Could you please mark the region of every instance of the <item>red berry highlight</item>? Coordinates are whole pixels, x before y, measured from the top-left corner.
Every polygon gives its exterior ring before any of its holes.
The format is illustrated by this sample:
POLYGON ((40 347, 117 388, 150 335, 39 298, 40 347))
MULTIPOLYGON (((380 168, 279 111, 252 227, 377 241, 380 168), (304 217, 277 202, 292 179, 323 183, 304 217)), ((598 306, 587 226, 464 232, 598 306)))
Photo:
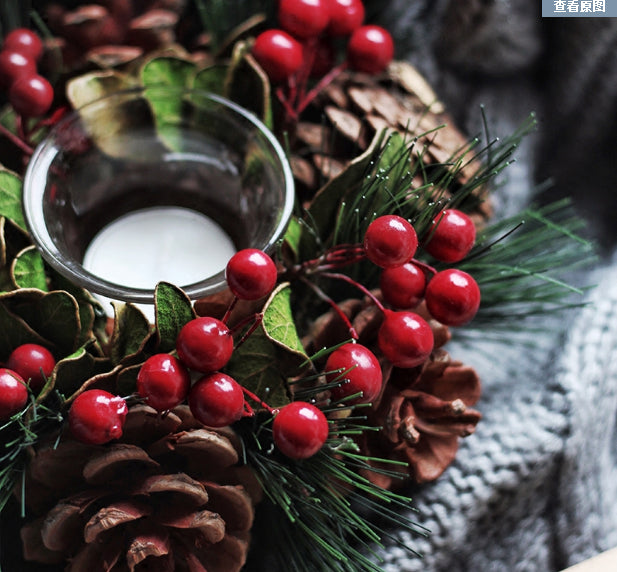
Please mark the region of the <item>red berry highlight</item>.
POLYGON ((243 249, 234 254, 227 264, 225 276, 230 289, 237 298, 244 300, 256 300, 270 293, 273 289, 277 280, 277 268, 270 256, 258 249, 243 249))
POLYGON ((354 31, 349 40, 347 47, 347 59, 351 68, 358 71, 370 74, 377 74, 385 70, 392 60, 394 55, 394 43, 392 38, 388 31, 381 27, 373 25, 364 25, 354 31))
POLYGON ((296 401, 282 407, 274 417, 272 429, 275 446, 284 454, 291 459, 306 459, 317 453, 325 443, 329 432, 328 422, 322 411, 313 405, 302 401, 296 401))
POLYGON ((325 364, 326 378, 327 382, 343 382, 339 387, 331 388, 331 396, 333 400, 339 400, 361 392, 361 396, 353 399, 348 403, 368 403, 374 401, 378 396, 382 387, 382 371, 379 362, 374 354, 366 347, 357 343, 346 343, 330 354, 325 364))
POLYGON ((189 407, 195 418, 204 425, 212 427, 224 427, 240 419, 244 413, 244 394, 241 386, 232 377, 220 372, 214 372, 198 380, 190 390, 188 401, 189 407))
POLYGON ((153 355, 146 360, 138 373, 136 385, 138 394, 143 397, 148 405, 158 411, 166 411, 175 407, 184 401, 188 395, 191 384, 190 374, 185 366, 176 358, 170 354, 162 353, 153 355))
POLYGON ((0 368, 0 421, 4 422, 23 409, 28 400, 28 390, 25 381, 15 372, 7 368, 0 368))
POLYGON ((176 342, 176 348, 179 358, 187 367, 204 373, 218 370, 225 366, 231 357, 233 351, 234 343, 231 333, 227 326, 218 319, 206 316, 193 319, 186 323, 179 332, 176 342))
POLYGON ((426 251, 439 261, 451 263, 460 261, 467 255, 475 243, 476 235, 476 229, 472 219, 464 212, 454 209, 446 209, 433 221, 428 241, 424 247, 426 251))
POLYGON ((278 15, 278 21, 283 29, 296 37, 304 39, 316 37, 327 28, 330 18, 328 0, 279 0, 278 15))
POLYGON ((398 309, 410 309, 416 307, 423 298, 426 286, 426 277, 423 271, 414 264, 410 262, 399 266, 383 269, 380 278, 380 288, 385 302, 391 306, 398 309))
POLYGON ((258 35, 252 49, 252 54, 268 76, 271 81, 275 83, 283 82, 293 75, 299 70, 303 63, 303 49, 302 45, 285 31, 274 29, 264 31, 258 35))
POLYGON ((2 50, 0 53, 0 84, 7 88, 20 78, 36 75, 36 64, 34 60, 19 52, 14 51, 2 50))
POLYGON ((429 324, 420 316, 412 312, 406 311, 397 311, 385 310, 384 320, 378 332, 378 345, 383 354, 395 367, 410 368, 420 365, 430 356, 434 345, 434 336, 429 324))
POLYGON ((327 33, 333 36, 349 36, 362 25, 365 15, 364 3, 360 0, 328 0, 329 6, 330 21, 327 29, 327 33))
POLYGON ((377 218, 370 223, 365 233, 364 242, 364 247, 367 257, 378 266, 385 268, 403 265, 412 259, 418 246, 418 239, 414 228, 408 221, 397 215, 384 215, 377 218))
POLYGON ((19 374, 19 376, 27 382, 31 390, 36 393, 40 391, 53 371, 56 364, 56 360, 50 351, 46 348, 38 344, 28 343, 19 346, 12 351, 6 363, 7 367, 19 374))
POLYGON ((427 309, 434 318, 443 324, 450 326, 461 326, 471 321, 479 309, 481 298, 480 290, 476 282, 471 275, 458 269, 449 269, 437 273, 429 282, 425 297, 427 309))
POLYGON ((12 51, 20 53, 29 58, 35 61, 39 59, 43 51, 43 44, 41 38, 34 32, 26 28, 16 28, 8 33, 5 38, 3 44, 2 49, 6 51, 12 51))
POLYGON ((54 96, 53 88, 49 82, 43 77, 38 75, 19 77, 12 85, 9 90, 8 98, 10 103, 16 112, 21 115, 27 117, 39 117, 45 115, 52 105, 54 96))
POLYGON ((87 444, 103 444, 121 437, 128 408, 124 399, 103 390, 91 389, 83 392, 76 397, 71 406, 68 417, 71 433, 76 439, 87 444))

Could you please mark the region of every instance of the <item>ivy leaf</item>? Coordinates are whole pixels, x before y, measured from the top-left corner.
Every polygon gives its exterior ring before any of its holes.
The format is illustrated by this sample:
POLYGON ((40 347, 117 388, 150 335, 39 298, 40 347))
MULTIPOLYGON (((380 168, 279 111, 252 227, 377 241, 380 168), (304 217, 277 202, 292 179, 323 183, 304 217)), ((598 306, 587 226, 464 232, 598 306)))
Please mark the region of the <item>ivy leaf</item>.
POLYGON ((116 389, 120 395, 129 395, 136 392, 137 377, 143 363, 140 363, 135 365, 124 367, 118 372, 116 383, 116 389))
POLYGON ((140 77, 142 85, 146 87, 155 86, 188 87, 191 80, 195 74, 196 70, 196 64, 190 60, 174 56, 156 56, 145 62, 140 71, 140 77))
POLYGON ((30 245, 18 253, 11 266, 11 273, 14 284, 16 288, 36 288, 47 292, 47 283, 44 264, 40 253, 34 245, 30 245))
POLYGON ((171 284, 165 282, 161 282, 156 286, 155 293, 155 306, 156 328, 158 335, 159 342, 158 346, 160 352, 168 352, 175 348, 176 340, 180 330, 186 323, 195 317, 195 313, 190 300, 186 294, 179 288, 171 284))
POLYGON ((286 381, 281 370, 277 348, 267 336, 262 328, 257 328, 234 352, 231 359, 226 367, 226 372, 238 382, 273 408, 280 407, 289 402, 289 398, 286 381))
POLYGON ((298 356, 303 361, 309 359, 303 347, 296 328, 294 317, 291 306, 291 289, 289 283, 281 283, 273 292, 264 307, 262 326, 267 337, 273 342, 288 352, 298 356))
POLYGON ((14 285, 12 273, 12 264, 15 257, 22 250, 31 245, 31 241, 28 234, 10 219, 0 215, 0 291, 8 292, 14 289, 14 285))
POLYGON ((351 161, 342 173, 331 180, 316 194, 306 215, 308 228, 304 227, 299 244, 301 260, 313 259, 332 238, 332 233, 335 228, 338 214, 345 199, 358 193, 378 154, 383 147, 386 131, 381 131, 373 139, 366 151, 351 161))
POLYGON ((36 343, 42 345, 49 345, 48 341, 34 330, 24 319, 11 310, 11 300, 4 296, 0 298, 0 360, 6 360, 13 349, 18 346, 25 343, 36 343))
POLYGON ((106 358, 98 358, 92 355, 88 350, 90 343, 81 347, 71 354, 57 363, 51 381, 51 386, 67 397, 67 401, 83 388, 86 382, 100 375, 109 375, 114 372, 110 368, 110 361, 106 358))
POLYGON ((5 216, 10 219, 23 230, 27 232, 27 229, 22 209, 22 181, 18 175, 0 165, 0 215, 5 216))
POLYGON ((120 157, 125 156, 129 153, 143 153, 143 149, 130 147, 131 141, 126 138, 117 138, 116 135, 152 123, 151 112, 146 102, 139 98, 124 101, 123 105, 82 107, 101 98, 135 86, 135 82, 127 76, 111 71, 98 71, 75 77, 68 82, 66 90, 67 96, 73 107, 80 110, 80 115, 85 127, 85 131, 102 151, 111 157, 120 157))
POLYGON ((271 89, 268 77, 252 56, 246 42, 238 42, 235 47, 225 89, 226 97, 255 114, 267 127, 272 128, 271 89))
POLYGON ((211 66, 204 68, 197 72, 193 82, 193 88, 202 90, 220 95, 223 95, 225 91, 225 86, 228 70, 228 65, 216 64, 211 66))
POLYGON ((141 353, 153 335, 153 331, 147 318, 137 307, 131 304, 121 304, 113 302, 115 313, 114 327, 110 343, 110 355, 111 359, 114 364, 130 361, 141 353))

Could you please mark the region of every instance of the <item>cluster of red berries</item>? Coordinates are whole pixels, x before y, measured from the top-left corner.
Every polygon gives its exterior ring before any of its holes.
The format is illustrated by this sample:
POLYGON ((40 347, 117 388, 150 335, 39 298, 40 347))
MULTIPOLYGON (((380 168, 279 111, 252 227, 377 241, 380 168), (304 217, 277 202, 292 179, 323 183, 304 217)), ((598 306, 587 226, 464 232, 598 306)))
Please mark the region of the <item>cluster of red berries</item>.
POLYGON ((362 0, 279 0, 277 16, 280 28, 266 30, 256 37, 252 50, 253 55, 273 83, 279 84, 287 82, 289 88, 286 95, 280 90, 276 93, 291 115, 297 115, 305 108, 319 90, 347 67, 364 73, 375 74, 385 70, 394 56, 394 42, 388 31, 377 25, 364 25, 365 10, 362 0), (347 39, 345 60, 337 65, 335 43, 340 38, 347 39), (310 77, 323 79, 309 94, 304 91, 310 77))
MULTIPOLYGON (((141 367, 137 377, 136 391, 145 403, 161 413, 170 410, 186 401, 194 417, 206 426, 217 428, 229 425, 246 416, 255 415, 247 397, 255 401, 275 415, 272 428, 274 441, 279 450, 291 458, 305 458, 313 455, 322 447, 328 435, 328 421, 320 409, 307 402, 294 402, 274 411, 229 375, 221 371, 229 361, 236 347, 232 331, 223 320, 207 316, 193 318, 181 328, 176 341, 175 353, 160 353, 150 356, 141 367)), ((85 443, 101 444, 121 436, 127 409, 124 399, 101 390, 85 390, 76 397, 69 412, 69 424, 74 436, 85 443)), ((269 294, 276 284, 278 273, 275 263, 268 255, 258 249, 245 249, 235 253, 226 266, 226 281, 236 300, 257 300, 269 294)))
POLYGON ((46 348, 38 344, 26 343, 15 348, 11 353, 4 367, 0 368, 0 422, 6 421, 23 409, 28 401, 30 393, 36 394, 42 389, 55 367, 56 361, 52 353, 46 348))
POLYGON ((18 115, 28 118, 44 116, 48 112, 52 104, 54 96, 53 87, 47 79, 37 73, 37 62, 43 53, 43 44, 39 36, 31 30, 24 28, 17 28, 8 33, 5 38, 0 53, 0 86, 7 91, 9 102, 18 115))
MULTIPOLYGON (((294 401, 276 411, 223 371, 236 349, 257 325, 257 316, 250 316, 254 323, 238 342, 233 335, 240 327, 229 328, 226 322, 229 312, 220 320, 210 316, 195 317, 182 327, 177 337, 174 352, 154 354, 146 360, 137 375, 136 392, 151 408, 163 413, 186 401, 195 418, 207 427, 224 427, 255 413, 249 402, 254 402, 273 415, 272 430, 274 445, 289 458, 300 459, 312 456, 324 445, 329 433, 328 419, 319 408, 305 401, 294 401)), ((480 305, 480 291, 474 278, 456 267, 440 271, 414 258, 420 242, 414 227, 405 219, 396 215, 385 215, 376 218, 368 227, 362 245, 343 245, 359 259, 367 258, 382 269, 380 280, 384 303, 360 285, 347 278, 370 295, 383 314, 383 320, 377 335, 377 345, 382 355, 397 368, 413 368, 425 362, 433 351, 434 341, 432 329, 426 320, 413 310, 423 300, 430 315, 443 324, 456 326, 466 323, 474 317, 480 305)), ((353 340, 331 351, 323 368, 332 401, 350 404, 374 402, 382 390, 383 378, 380 362, 372 350, 359 343, 350 326, 353 340)), ((104 443, 120 436, 127 409, 124 399, 99 390, 86 390, 75 399, 69 413, 69 423, 75 437, 89 443, 104 443)), ((259 249, 244 249, 233 255, 226 267, 227 283, 236 300, 258 300, 270 294, 278 280, 278 271, 272 259, 259 249)), ((475 243, 476 229, 471 218, 460 210, 446 209, 434 220, 421 247, 437 260, 454 264, 466 257, 475 243)), ((345 275, 322 272, 324 276, 341 277, 345 275)))

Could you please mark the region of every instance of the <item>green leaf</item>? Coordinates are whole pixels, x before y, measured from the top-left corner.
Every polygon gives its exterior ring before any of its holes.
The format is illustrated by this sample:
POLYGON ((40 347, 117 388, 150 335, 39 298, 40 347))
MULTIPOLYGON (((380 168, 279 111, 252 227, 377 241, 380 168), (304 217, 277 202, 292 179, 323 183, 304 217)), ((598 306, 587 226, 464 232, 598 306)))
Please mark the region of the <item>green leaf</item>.
POLYGON ((225 83, 229 67, 222 64, 216 64, 198 71, 193 82, 193 88, 202 90, 220 95, 223 95, 225 90, 225 83))
POLYGON ((161 282, 156 286, 155 293, 155 305, 156 327, 159 341, 158 348, 160 352, 168 352, 175 348, 176 340, 180 330, 186 323, 195 317, 195 313, 190 300, 186 294, 179 288, 171 284, 165 282, 161 282))
MULTIPOLYGON (((74 109, 78 109, 87 104, 95 101, 107 96, 136 86, 135 81, 128 76, 117 72, 116 71, 96 71, 77 76, 69 80, 66 87, 66 96, 74 109)), ((110 113, 110 119, 113 120, 113 115, 110 113)))
POLYGON ((281 283, 274 291, 264 306, 262 326, 267 337, 276 344, 285 350, 303 359, 309 359, 303 347, 296 328, 294 317, 291 306, 291 289, 289 283, 281 283))
POLYGON ((12 300, 7 300, 5 295, 0 298, 0 359, 6 360, 13 349, 18 346, 25 343, 35 343, 44 345, 49 343, 39 334, 21 317, 12 311, 10 302, 12 300))
POLYGON ((297 217, 292 217, 290 220, 284 236, 284 245, 292 254, 295 262, 298 259, 299 249, 302 232, 302 225, 297 217))
POLYGON ((53 387, 68 398, 83 388, 84 383, 98 375, 104 374, 110 372, 111 365, 109 360, 105 358, 98 358, 92 355, 88 350, 90 344, 86 344, 68 356, 57 363, 54 373, 52 377, 53 387))
POLYGON ((146 87, 157 86, 188 87, 191 80, 195 74, 196 70, 196 64, 189 60, 175 56, 169 56, 156 56, 145 62, 140 71, 140 77, 142 85, 146 87))
POLYGON ((0 215, 5 216, 10 219, 23 230, 27 232, 27 229, 22 209, 22 182, 19 176, 15 173, 5 168, 0 165, 0 215))
POLYGON ((113 302, 115 313, 114 329, 112 335, 110 343, 110 355, 111 359, 114 364, 130 361, 138 356, 144 349, 147 343, 151 338, 153 334, 153 330, 146 316, 135 306, 131 304, 121 304, 113 302))
POLYGON ((47 283, 44 264, 40 253, 35 246, 31 245, 22 250, 13 261, 11 271, 15 287, 20 288, 36 288, 47 292, 47 283))
POLYGON ((271 104, 271 89, 268 77, 252 56, 246 42, 238 42, 235 47, 225 89, 226 97, 255 114, 267 127, 272 128, 273 122, 271 104))
POLYGON ((346 197, 358 194, 370 170, 383 146, 386 132, 382 131, 375 136, 366 151, 351 161, 343 171, 321 188, 314 198, 308 211, 306 224, 303 228, 299 248, 301 260, 313 259, 332 238, 333 229, 336 229, 337 216, 346 197))
POLYGON ((12 267, 13 261, 16 255, 31 244, 30 238, 26 231, 19 227, 10 219, 0 215, 0 292, 7 292, 15 289, 14 280, 13 282, 12 267))
POLYGON ((257 328, 234 352, 230 361, 225 368, 226 372, 238 382, 273 408, 279 407, 289 402, 286 381, 281 371, 280 362, 276 347, 261 328, 257 328))
POLYGON ((127 367, 123 367, 118 373, 116 383, 117 392, 121 395, 129 395, 136 392, 136 387, 137 377, 143 363, 141 363, 127 367))

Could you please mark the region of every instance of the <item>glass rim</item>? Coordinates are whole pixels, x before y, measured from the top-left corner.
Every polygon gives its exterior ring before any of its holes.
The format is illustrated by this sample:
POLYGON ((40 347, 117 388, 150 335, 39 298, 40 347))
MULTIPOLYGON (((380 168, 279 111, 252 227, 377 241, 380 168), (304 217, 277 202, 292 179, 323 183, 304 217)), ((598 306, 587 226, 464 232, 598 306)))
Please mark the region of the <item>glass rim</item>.
MULTIPOLYGON (((267 244, 250 245, 270 253, 285 233, 295 205, 295 184, 290 164, 283 148, 272 132, 254 113, 226 98, 205 90, 168 86, 149 86, 119 90, 96 99, 72 111, 61 119, 35 148, 25 172, 22 189, 22 205, 26 226, 36 246, 46 262, 56 271, 72 282, 94 294, 119 301, 150 304, 154 302, 155 288, 147 289, 128 286, 109 281, 86 270, 81 262, 69 257, 58 248, 48 229, 43 207, 46 184, 35 181, 41 172, 46 173, 58 152, 59 146, 56 142, 56 136, 63 127, 79 120, 83 111, 109 101, 140 95, 148 91, 181 95, 195 94, 206 100, 222 105, 252 124, 266 140, 277 159, 282 173, 281 181, 284 186, 284 198, 276 226, 270 234, 267 244)), ((223 290, 225 286, 225 270, 188 285, 177 284, 191 300, 195 300, 223 290)))

